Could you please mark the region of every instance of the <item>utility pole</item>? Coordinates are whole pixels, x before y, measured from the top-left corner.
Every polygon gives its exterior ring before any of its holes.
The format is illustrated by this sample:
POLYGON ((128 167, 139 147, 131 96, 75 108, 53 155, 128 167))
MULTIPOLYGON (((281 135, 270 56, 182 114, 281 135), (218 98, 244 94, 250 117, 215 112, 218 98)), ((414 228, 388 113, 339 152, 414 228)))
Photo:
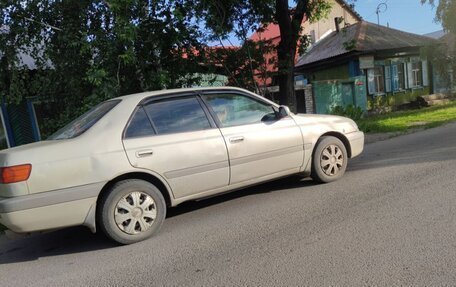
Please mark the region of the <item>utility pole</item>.
POLYGON ((380 13, 382 13, 386 12, 386 11, 388 7, 386 3, 387 2, 383 2, 379 4, 378 5, 376 9, 377 19, 378 25, 380 25, 380 13))

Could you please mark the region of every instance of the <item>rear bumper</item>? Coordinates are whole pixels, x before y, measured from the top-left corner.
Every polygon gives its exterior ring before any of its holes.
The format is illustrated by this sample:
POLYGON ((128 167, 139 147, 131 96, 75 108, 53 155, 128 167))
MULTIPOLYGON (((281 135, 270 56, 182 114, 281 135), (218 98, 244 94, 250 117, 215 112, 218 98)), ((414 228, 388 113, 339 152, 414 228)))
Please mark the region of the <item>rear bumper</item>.
POLYGON ((351 151, 351 158, 353 158, 361 154, 364 148, 364 139, 365 141, 364 133, 360 131, 359 131, 348 134, 346 134, 346 136, 350 143, 351 151))
POLYGON ((28 195, 8 198, 0 198, 0 223, 4 225, 9 229, 18 233, 30 232, 81 225, 85 223, 90 210, 96 203, 98 195, 105 183, 97 183, 83 186, 28 195))

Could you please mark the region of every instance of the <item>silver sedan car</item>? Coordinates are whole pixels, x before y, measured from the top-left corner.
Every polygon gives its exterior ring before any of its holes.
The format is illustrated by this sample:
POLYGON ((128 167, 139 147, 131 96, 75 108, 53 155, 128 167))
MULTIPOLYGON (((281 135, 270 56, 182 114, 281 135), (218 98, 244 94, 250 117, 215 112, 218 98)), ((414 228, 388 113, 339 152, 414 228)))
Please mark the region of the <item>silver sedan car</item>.
POLYGON ((223 87, 157 91, 125 96, 103 102, 57 132, 47 140, 6 150, 0 152, 0 222, 12 231, 20 233, 61 228, 70 226, 85 225, 95 232, 98 228, 111 239, 122 244, 128 244, 143 240, 157 233, 165 218, 167 209, 186 201, 199 199, 294 174, 310 176, 316 181, 324 183, 340 179, 345 172, 348 160, 360 154, 364 145, 364 135, 353 121, 347 118, 324 115, 294 115, 286 108, 243 89, 223 87))

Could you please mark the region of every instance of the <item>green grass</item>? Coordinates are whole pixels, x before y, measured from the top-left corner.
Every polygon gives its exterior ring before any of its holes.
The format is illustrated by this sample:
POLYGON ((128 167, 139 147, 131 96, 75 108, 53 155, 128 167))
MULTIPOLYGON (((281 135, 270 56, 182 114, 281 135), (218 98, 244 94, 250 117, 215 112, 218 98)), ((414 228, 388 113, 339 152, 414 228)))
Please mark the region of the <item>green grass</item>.
POLYGON ((383 115, 369 117, 359 120, 357 123, 361 131, 368 133, 405 132, 410 129, 419 128, 429 128, 438 126, 449 122, 456 121, 456 101, 443 106, 436 106, 417 110, 396 112, 383 115))
POLYGON ((4 226, 0 224, 0 233, 5 230, 6 230, 8 229, 4 226))

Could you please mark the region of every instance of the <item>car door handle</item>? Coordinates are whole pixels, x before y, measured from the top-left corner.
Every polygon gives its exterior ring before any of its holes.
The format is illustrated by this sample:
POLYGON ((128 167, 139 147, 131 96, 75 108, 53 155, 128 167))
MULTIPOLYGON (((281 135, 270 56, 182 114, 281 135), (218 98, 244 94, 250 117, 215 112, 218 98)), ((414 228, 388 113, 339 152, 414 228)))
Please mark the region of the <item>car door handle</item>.
POLYGON ((238 137, 234 137, 230 138, 230 143, 236 143, 244 141, 244 137, 242 136, 236 136, 238 137))
POLYGON ((141 157, 145 157, 153 155, 153 151, 151 150, 140 150, 142 151, 137 151, 136 153, 136 157, 140 158, 141 157))

